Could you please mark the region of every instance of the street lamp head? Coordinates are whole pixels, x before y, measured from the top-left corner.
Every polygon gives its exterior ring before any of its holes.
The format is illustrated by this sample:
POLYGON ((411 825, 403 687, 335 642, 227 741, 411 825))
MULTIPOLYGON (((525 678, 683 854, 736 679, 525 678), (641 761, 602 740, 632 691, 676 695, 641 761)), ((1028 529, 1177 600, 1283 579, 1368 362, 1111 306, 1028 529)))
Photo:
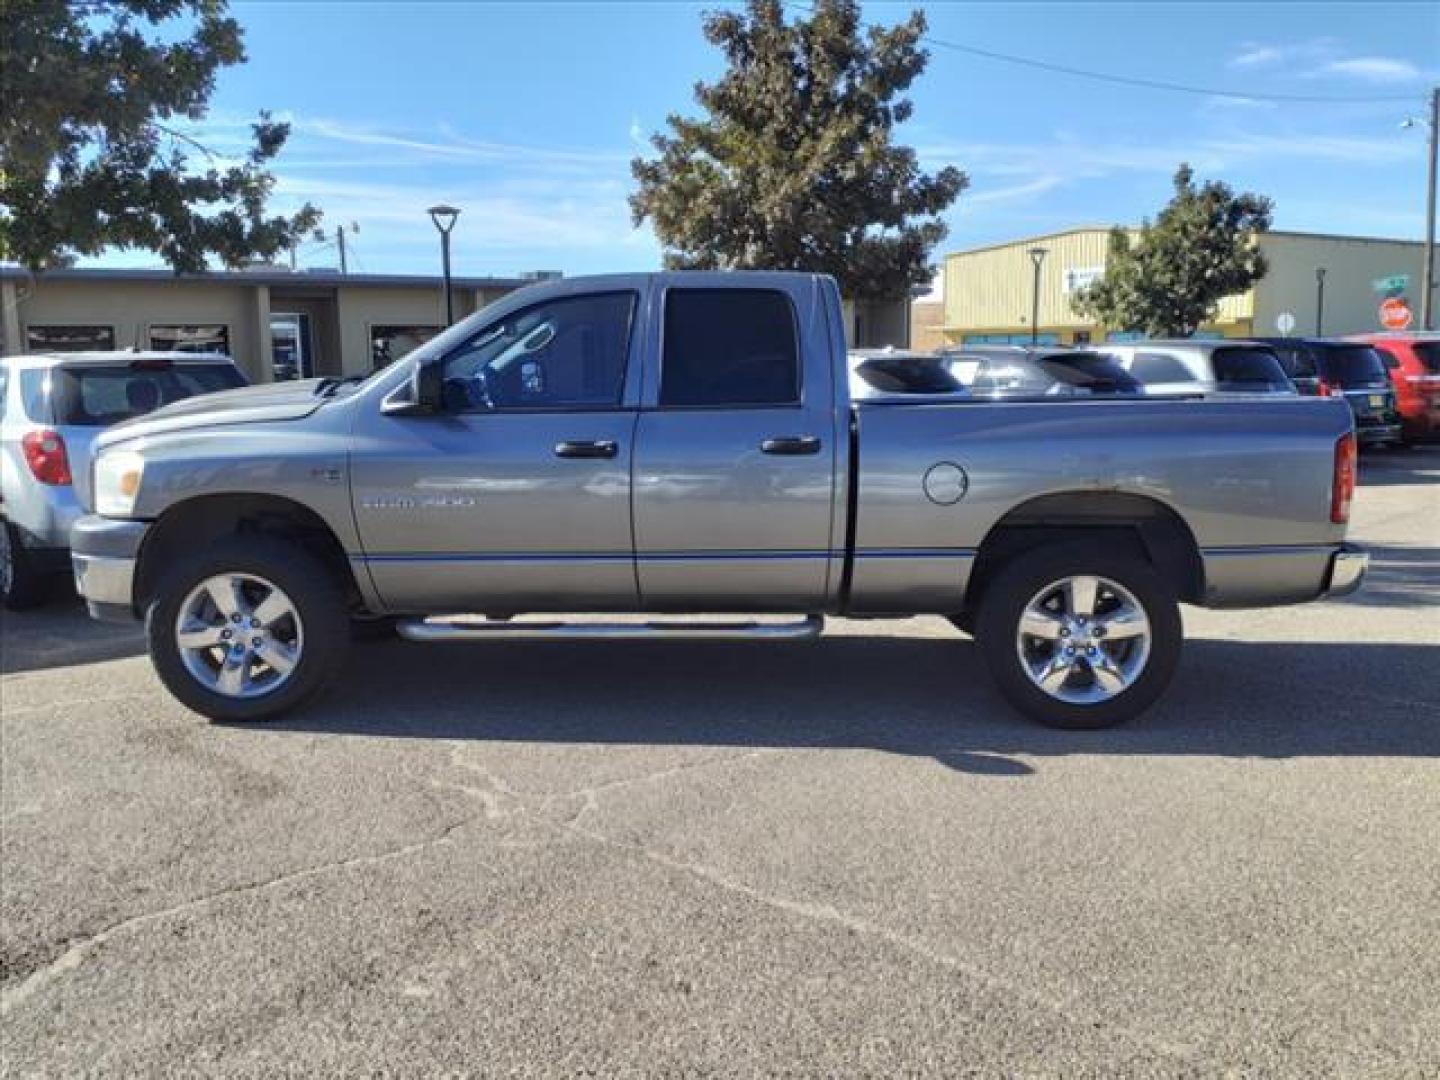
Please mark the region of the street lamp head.
POLYGON ((1043 247, 1034 247, 1029 249, 1028 253, 1033 262, 1038 266, 1048 254, 1048 249, 1043 247))
POLYGON ((1327 268, 1322 266, 1317 266, 1315 269, 1315 273, 1317 280, 1323 281, 1327 272, 1327 268))
POLYGON ((427 212, 438 230, 443 234, 448 234, 453 227, 461 210, 447 204, 438 204, 429 208, 427 212))

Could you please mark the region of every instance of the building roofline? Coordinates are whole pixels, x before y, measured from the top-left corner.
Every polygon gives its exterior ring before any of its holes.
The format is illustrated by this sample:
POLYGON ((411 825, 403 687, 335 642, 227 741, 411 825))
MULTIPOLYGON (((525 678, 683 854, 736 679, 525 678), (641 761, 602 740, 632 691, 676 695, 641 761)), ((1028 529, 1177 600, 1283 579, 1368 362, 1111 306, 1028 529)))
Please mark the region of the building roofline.
MULTIPOLYGON (((34 274, 22 267, 0 265, 0 280, 53 281, 177 282, 234 285, 317 287, 388 287, 441 288, 444 280, 439 276, 390 274, 362 274, 279 270, 225 271, 178 275, 165 268, 60 268, 34 274)), ((516 288, 533 283, 531 279, 516 277, 468 277, 456 276, 451 279, 453 288, 516 288)))
MULTIPOLYGON (((945 253, 943 257, 947 259, 959 255, 973 254, 1030 243, 1053 238, 1084 233, 1101 232, 1108 233, 1115 225, 1088 224, 1024 237, 1018 237, 1013 239, 945 253)), ((1134 226, 1117 226, 1125 228, 1138 228, 1134 226)))
MULTIPOLYGON (((1140 225, 1115 224, 1111 225, 1087 224, 970 248, 961 249, 945 253, 941 258, 948 259, 958 256, 976 254, 1023 245, 1070 235, 1099 232, 1108 233, 1115 227, 1139 232, 1140 225)), ((1271 229, 1259 235, 1263 237, 1282 237, 1319 240, 1401 244, 1423 247, 1423 240, 1413 240, 1391 237, 1336 234, 1279 229, 1271 229)))

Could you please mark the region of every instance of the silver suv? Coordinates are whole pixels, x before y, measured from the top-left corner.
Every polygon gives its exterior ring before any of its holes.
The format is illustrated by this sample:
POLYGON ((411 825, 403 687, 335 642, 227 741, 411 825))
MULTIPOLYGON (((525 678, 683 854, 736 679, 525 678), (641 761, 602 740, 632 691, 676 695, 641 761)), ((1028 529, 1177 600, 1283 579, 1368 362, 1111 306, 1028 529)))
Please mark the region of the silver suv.
POLYGON ((1147 394, 1270 393, 1294 394, 1296 390, 1274 350, 1266 344, 1235 340, 1158 339, 1127 343, 1105 343, 1094 348, 1113 359, 1143 385, 1147 394))
POLYGON ((216 354, 137 352, 99 352, 0 357, 0 604, 16 610, 42 601, 52 580, 69 573, 69 536, 71 524, 83 512, 72 479, 87 476, 94 437, 104 428, 194 395, 244 386, 247 382, 229 357, 216 354))

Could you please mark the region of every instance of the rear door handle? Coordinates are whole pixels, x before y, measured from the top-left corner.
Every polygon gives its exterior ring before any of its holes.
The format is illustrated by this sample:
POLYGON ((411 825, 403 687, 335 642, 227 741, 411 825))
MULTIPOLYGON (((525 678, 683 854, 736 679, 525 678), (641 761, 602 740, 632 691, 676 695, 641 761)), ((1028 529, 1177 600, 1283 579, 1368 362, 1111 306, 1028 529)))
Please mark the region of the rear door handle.
POLYGON ((784 436, 767 438, 761 444, 762 453, 777 455, 808 455, 818 453, 821 448, 821 438, 811 435, 802 436, 784 436))
POLYGON ((615 458, 618 452, 618 445, 615 441, 605 440, 592 441, 568 440, 557 443, 554 449, 555 456, 563 458, 615 458))

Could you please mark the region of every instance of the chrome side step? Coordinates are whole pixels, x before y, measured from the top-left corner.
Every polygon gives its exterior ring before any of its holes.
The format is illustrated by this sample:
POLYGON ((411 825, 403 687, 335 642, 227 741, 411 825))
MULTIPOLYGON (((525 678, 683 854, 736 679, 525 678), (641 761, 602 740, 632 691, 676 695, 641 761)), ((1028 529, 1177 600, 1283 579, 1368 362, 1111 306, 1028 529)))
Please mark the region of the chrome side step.
POLYGON ((799 621, 780 623, 737 622, 727 623, 680 622, 588 623, 475 621, 471 622, 404 619, 397 624, 397 633, 412 642, 528 641, 602 639, 737 641, 742 640, 807 640, 820 637, 823 629, 823 616, 816 615, 799 621))

